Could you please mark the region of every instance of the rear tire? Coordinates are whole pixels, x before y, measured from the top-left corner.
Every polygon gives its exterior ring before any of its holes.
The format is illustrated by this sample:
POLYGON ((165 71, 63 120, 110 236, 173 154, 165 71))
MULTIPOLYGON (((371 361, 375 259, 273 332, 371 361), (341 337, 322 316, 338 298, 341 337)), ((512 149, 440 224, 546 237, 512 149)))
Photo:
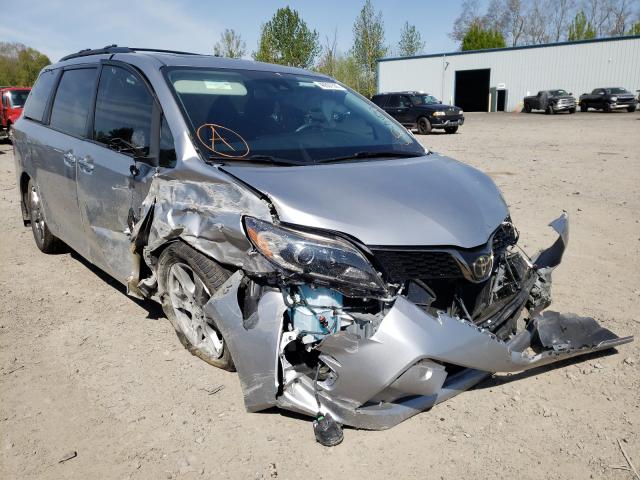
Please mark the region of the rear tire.
POLYGON ((458 126, 453 126, 455 127, 445 127, 444 129, 447 134, 455 134, 458 130, 458 126))
POLYGON ((158 286, 164 312, 176 331, 177 336, 186 349, 209 364, 228 371, 235 371, 235 366, 226 342, 215 323, 204 315, 203 308, 210 298, 225 282, 231 274, 215 262, 182 242, 174 242, 161 253, 158 264, 158 286))
POLYGON ((419 117, 417 124, 419 133, 425 135, 431 133, 432 129, 432 127, 430 121, 425 117, 421 117, 420 119, 419 117))
POLYGON ((581 102, 580 105, 580 111, 583 112, 587 112, 588 110, 588 104, 587 106, 586 102, 581 102))
POLYGON ((51 233, 46 223, 42 206, 42 199, 39 191, 31 178, 28 183, 27 191, 25 194, 25 201, 36 246, 44 253, 50 254, 57 253, 63 250, 63 243, 51 233))

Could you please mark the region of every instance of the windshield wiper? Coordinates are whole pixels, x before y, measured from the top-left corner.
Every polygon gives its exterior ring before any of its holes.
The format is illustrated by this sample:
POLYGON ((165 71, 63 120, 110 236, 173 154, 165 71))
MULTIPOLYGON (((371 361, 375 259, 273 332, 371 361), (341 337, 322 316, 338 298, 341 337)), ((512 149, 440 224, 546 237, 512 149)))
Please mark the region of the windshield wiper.
POLYGON ((208 160, 223 164, 233 161, 242 163, 243 162, 248 163, 252 162, 267 163, 274 165, 297 166, 307 165, 310 163, 266 155, 255 154, 247 157, 237 158, 227 157, 219 155, 210 155, 208 160))
POLYGON ((364 159, 383 158, 409 158, 418 157, 429 154, 429 151, 425 151, 424 153, 412 152, 386 151, 361 151, 348 155, 317 160, 315 163, 333 163, 343 161, 364 159))

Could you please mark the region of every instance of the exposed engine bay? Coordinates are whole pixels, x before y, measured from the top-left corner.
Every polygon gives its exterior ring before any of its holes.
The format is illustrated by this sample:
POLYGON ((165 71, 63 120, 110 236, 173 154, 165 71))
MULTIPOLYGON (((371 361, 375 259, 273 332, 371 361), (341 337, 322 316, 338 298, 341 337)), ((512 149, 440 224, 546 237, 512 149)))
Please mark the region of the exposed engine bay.
MULTIPOLYGON (((530 259, 517 248, 518 233, 507 219, 492 236, 487 245, 473 251, 428 250, 394 252, 394 264, 388 250, 377 258, 374 247, 372 264, 383 265, 381 272, 349 272, 360 284, 345 276, 330 287, 320 276, 316 283, 290 272, 277 271, 269 277, 254 277, 237 271, 207 305, 206 312, 219 325, 236 360, 248 410, 255 411, 275 405, 310 415, 327 414, 340 423, 367 429, 386 429, 474 385, 492 373, 523 370, 580 354, 608 348, 632 341, 632 337, 619 338, 590 318, 541 311, 550 304, 551 272, 560 262, 568 237, 568 219, 564 214, 551 224, 560 235, 554 245, 530 259), (437 253, 442 268, 429 270, 431 277, 425 277, 415 252, 427 257, 437 253), (268 339, 252 335, 253 329, 268 330, 268 339), (453 257, 449 265, 442 261, 443 252, 453 257), (252 352, 251 359, 245 363, 242 352, 252 352), (369 286, 369 291, 360 290, 363 283, 369 286), (465 258, 477 259, 464 265, 465 258), (402 256, 414 257, 407 262, 402 256)), ((269 226, 260 231, 259 222, 247 221, 248 236, 259 251, 267 251, 286 262, 305 264, 326 261, 327 272, 345 258, 331 256, 331 246, 315 252, 305 244, 284 245, 269 226)))

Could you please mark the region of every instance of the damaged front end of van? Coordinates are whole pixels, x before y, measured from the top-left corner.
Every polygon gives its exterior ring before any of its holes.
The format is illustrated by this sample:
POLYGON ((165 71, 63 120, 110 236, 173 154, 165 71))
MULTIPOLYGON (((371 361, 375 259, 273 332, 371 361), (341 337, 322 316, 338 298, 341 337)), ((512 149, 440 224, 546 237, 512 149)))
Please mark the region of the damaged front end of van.
POLYGON ((328 414, 335 422, 363 429, 384 430, 469 388, 494 373, 521 371, 590 352, 608 349, 632 341, 633 337, 618 337, 591 318, 546 311, 551 302, 551 273, 560 263, 568 241, 569 224, 565 213, 549 224, 559 234, 552 246, 529 259, 517 246, 519 234, 508 216, 493 230, 485 244, 471 248, 435 247, 372 247, 347 234, 288 223, 273 216, 280 205, 248 194, 238 184, 203 184, 155 178, 147 203, 147 214, 134 230, 134 251, 139 251, 138 265, 149 265, 147 275, 135 274, 129 283, 131 293, 149 297, 157 286, 155 274, 156 251, 168 242, 181 241, 225 264, 231 275, 204 305, 203 313, 224 339, 240 379, 247 410, 254 412, 275 406, 315 417, 328 414))

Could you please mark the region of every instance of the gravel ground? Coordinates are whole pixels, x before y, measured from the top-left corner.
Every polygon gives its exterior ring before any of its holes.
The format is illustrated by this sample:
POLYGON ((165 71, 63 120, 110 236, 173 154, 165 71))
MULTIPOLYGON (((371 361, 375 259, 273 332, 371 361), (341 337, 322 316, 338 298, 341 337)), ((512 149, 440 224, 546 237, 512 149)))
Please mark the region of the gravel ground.
MULTIPOLYGON (((640 340, 620 348, 618 353, 593 356, 517 375, 501 375, 388 431, 371 432, 346 429, 344 444, 330 450, 316 445, 309 420, 276 411, 254 414, 245 413, 237 375, 212 368, 183 349, 158 305, 127 298, 123 288, 73 253, 48 256, 37 251, 30 232, 21 223, 11 147, 0 144, 0 285, 5 300, 0 304, 0 479, 111 478, 115 479, 206 478, 364 478, 371 479, 406 478, 633 479, 618 443, 640 469, 640 340)), ((459 134, 419 137, 425 145, 487 171, 502 189, 521 232, 521 245, 530 253, 553 242, 554 234, 546 225, 564 209, 571 217, 571 241, 563 262, 554 275, 555 309, 594 316, 619 335, 639 334, 640 261, 640 112, 605 114, 593 113, 569 115, 469 114, 459 134)))

